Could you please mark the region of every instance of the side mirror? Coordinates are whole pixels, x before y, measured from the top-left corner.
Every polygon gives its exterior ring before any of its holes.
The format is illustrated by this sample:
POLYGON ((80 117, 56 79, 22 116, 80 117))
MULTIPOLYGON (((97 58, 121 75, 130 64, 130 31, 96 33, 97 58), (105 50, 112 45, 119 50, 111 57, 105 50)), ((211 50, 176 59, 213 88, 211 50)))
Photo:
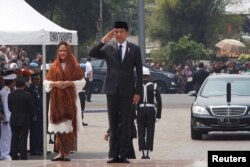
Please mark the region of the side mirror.
POLYGON ((195 96, 196 98, 197 94, 195 90, 191 90, 193 91, 189 91, 188 94, 190 96, 195 96))

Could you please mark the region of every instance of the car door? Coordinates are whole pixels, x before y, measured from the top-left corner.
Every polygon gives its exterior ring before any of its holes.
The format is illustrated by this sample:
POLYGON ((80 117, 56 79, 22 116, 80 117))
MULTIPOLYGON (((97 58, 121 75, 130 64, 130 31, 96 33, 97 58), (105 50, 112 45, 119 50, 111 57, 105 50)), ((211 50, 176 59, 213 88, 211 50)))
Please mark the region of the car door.
POLYGON ((107 70, 107 68, 106 61, 102 59, 92 59, 92 63, 93 71, 93 81, 92 92, 95 93, 102 93, 104 83, 107 70))

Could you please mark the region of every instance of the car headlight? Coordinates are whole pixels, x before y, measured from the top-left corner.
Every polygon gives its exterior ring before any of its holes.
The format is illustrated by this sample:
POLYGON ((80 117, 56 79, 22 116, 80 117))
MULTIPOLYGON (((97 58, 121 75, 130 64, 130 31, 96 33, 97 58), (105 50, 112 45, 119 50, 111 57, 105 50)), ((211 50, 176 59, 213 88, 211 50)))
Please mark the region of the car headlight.
POLYGON ((171 84, 171 85, 175 86, 176 84, 176 83, 172 81, 171 84))
POLYGON ((194 114, 205 115, 209 115, 208 111, 204 108, 200 106, 192 106, 192 111, 194 114))
POLYGON ((163 73, 170 78, 174 78, 174 74, 168 73, 163 73))

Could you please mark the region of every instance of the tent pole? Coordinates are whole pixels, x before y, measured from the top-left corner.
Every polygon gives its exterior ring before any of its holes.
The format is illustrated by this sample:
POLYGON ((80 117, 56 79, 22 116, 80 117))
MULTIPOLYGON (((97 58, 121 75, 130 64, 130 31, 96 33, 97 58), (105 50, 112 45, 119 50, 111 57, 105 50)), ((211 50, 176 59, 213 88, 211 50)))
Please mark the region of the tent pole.
MULTIPOLYGON (((47 113, 46 109, 47 111, 46 97, 46 93, 44 87, 43 88, 43 156, 44 160, 46 160, 47 152, 47 113)), ((42 76, 43 78, 42 83, 45 78, 46 74, 46 45, 42 45, 42 53, 43 57, 42 62, 43 66, 42 73, 43 71, 42 76)))
POLYGON ((79 60, 78 53, 78 45, 74 45, 73 47, 73 51, 75 56, 77 60, 79 60))

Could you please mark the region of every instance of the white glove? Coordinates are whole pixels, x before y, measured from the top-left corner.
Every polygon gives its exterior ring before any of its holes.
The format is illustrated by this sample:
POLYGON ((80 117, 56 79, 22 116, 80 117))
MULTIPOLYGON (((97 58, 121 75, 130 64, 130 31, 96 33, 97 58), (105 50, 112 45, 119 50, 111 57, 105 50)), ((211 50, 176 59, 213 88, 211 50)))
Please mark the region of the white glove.
POLYGON ((158 118, 156 118, 156 122, 159 122, 161 120, 158 118))

